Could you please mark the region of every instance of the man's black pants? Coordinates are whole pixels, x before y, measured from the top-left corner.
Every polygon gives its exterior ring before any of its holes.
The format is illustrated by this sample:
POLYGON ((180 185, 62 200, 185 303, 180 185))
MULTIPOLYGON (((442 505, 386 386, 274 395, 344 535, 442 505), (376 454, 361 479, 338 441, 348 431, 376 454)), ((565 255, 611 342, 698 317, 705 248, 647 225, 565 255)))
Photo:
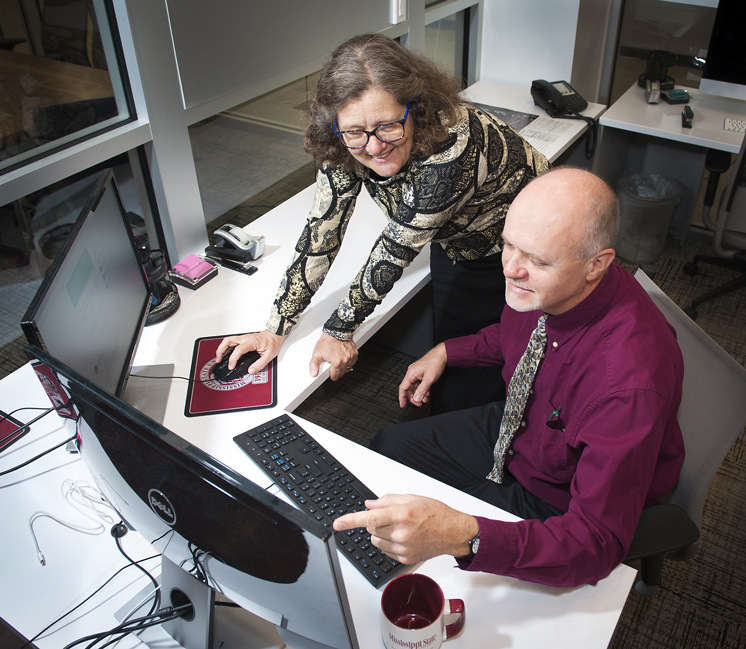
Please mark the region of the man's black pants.
POLYGON ((505 402, 498 402, 407 422, 382 429, 372 440, 370 448, 375 451, 522 518, 544 520, 564 513, 529 492, 505 470, 503 484, 498 484, 485 478, 494 465, 493 450, 498 437, 505 402))

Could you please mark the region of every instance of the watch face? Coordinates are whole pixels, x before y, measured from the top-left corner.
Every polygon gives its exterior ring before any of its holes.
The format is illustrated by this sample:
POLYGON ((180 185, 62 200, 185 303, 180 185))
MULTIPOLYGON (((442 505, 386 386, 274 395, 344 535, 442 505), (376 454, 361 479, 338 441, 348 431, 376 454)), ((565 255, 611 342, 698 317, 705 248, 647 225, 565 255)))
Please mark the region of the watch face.
POLYGON ((471 541, 471 553, 476 554, 478 550, 480 538, 478 533, 478 535, 471 541))

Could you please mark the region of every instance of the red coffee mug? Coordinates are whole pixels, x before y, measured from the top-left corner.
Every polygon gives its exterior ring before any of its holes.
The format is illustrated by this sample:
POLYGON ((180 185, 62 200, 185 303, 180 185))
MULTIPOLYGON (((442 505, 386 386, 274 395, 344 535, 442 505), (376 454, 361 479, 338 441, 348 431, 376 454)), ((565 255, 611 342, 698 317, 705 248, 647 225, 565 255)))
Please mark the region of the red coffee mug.
POLYGON ((416 646, 421 649, 439 649, 443 641, 451 638, 460 633, 464 625, 465 617, 464 601, 460 599, 450 599, 446 600, 441 589, 436 582, 426 575, 414 573, 402 575, 392 580, 384 589, 381 600, 382 613, 381 618, 382 638, 387 649, 403 649, 416 646), (446 615, 455 615, 456 619, 449 624, 445 624, 446 615))

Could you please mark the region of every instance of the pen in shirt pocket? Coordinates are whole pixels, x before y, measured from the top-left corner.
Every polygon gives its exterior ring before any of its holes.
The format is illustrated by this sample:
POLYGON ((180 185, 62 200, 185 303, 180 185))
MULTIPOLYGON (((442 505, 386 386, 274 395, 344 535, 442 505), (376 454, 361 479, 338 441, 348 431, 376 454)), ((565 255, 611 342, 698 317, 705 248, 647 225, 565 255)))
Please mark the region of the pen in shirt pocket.
POLYGON ((551 413, 546 423, 550 427, 558 429, 564 429, 564 424, 560 418, 560 414, 562 410, 562 406, 555 408, 551 413))

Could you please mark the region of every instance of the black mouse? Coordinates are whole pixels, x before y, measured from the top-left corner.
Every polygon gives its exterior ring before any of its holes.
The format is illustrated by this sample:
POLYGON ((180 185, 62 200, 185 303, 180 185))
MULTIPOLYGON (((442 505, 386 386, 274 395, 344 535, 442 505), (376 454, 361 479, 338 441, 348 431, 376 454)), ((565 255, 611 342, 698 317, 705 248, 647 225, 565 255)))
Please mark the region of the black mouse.
POLYGON ((233 370, 229 370, 228 365, 230 357, 230 353, 226 353, 225 357, 213 367, 213 376, 218 380, 222 382, 229 382, 239 378, 247 373, 247 369, 261 356, 257 351, 250 351, 245 353, 240 357, 233 370))

